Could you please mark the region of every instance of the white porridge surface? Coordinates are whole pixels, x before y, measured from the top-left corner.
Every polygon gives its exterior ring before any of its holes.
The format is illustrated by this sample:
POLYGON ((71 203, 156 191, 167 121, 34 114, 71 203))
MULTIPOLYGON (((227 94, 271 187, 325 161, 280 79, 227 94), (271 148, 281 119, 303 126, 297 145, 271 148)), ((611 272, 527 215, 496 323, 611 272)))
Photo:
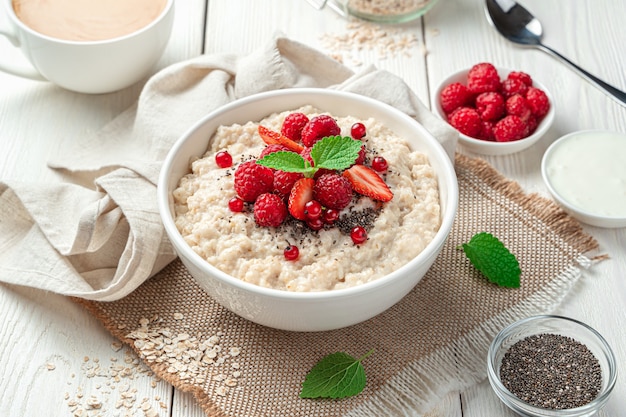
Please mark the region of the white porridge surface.
MULTIPOLYGON (((392 201, 382 204, 366 197, 354 198, 352 204, 340 213, 347 216, 368 209, 377 213, 368 230, 368 240, 360 245, 355 245, 349 235, 336 226, 313 231, 294 219, 276 228, 256 226, 250 205, 241 213, 231 212, 227 202, 236 195, 233 184, 234 172, 239 163, 257 157, 265 145, 257 132, 259 122, 250 122, 243 125, 221 126, 210 140, 206 154, 191 163, 191 172, 182 178, 174 193, 176 226, 191 248, 215 267, 241 280, 265 287, 299 292, 331 290, 351 287, 379 278, 399 268, 420 253, 434 237, 441 224, 440 203, 437 180, 425 154, 411 151, 406 141, 373 119, 362 120, 351 117, 335 117, 344 136, 349 136, 352 124, 359 121, 367 127, 367 135, 363 140, 369 149, 368 156, 381 155, 388 161, 389 167, 383 177, 394 195, 392 201), (215 162, 215 153, 226 149, 233 157, 233 167, 220 169, 215 162), (295 261, 286 261, 283 251, 289 243, 299 247, 300 257, 295 261)), ((285 116, 295 111, 307 114, 310 118, 323 112, 310 106, 270 115, 259 123, 278 132, 285 116)))

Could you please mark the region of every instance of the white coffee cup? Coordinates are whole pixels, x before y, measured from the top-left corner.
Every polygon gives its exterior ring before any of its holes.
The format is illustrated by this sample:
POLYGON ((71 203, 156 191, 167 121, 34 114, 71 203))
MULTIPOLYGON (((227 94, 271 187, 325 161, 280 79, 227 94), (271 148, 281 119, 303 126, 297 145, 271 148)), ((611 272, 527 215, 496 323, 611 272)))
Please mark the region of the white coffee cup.
POLYGON ((0 57, 0 70, 14 75, 37 80, 48 80, 64 88, 77 92, 94 94, 113 92, 132 85, 147 76, 161 56, 170 38, 174 16, 174 0, 168 0, 161 14, 146 26, 132 33, 110 39, 93 41, 73 41, 54 38, 37 32, 26 25, 17 17, 11 0, 2 0, 3 12, 9 19, 0 19, 0 23, 8 21, 8 27, 0 27, 0 33, 10 40, 13 45, 21 50, 32 66, 25 62, 21 63, 9 62, 7 57, 0 57))

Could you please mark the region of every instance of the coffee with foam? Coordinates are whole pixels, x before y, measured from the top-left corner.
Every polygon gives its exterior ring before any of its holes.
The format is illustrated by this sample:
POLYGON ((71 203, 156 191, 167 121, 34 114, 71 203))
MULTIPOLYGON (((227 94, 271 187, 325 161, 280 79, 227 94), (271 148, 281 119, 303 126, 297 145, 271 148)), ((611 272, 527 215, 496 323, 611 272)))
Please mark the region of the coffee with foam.
POLYGON ((167 4, 167 0, 11 0, 16 15, 22 22, 35 31, 50 37, 72 41, 97 41, 117 38, 133 33, 147 26, 161 14, 167 4))

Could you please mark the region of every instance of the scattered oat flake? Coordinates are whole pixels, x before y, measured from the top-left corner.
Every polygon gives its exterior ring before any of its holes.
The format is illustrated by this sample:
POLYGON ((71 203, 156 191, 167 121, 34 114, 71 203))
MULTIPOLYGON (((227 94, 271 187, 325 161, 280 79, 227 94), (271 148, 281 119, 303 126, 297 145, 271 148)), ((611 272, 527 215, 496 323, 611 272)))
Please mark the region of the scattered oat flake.
POLYGON ((48 362, 50 363, 46 363, 46 366, 47 370, 51 371, 56 369, 56 365, 52 363, 48 362))
POLYGON ((178 320, 182 320, 184 317, 185 316, 181 313, 177 312, 173 314, 174 319, 178 320))

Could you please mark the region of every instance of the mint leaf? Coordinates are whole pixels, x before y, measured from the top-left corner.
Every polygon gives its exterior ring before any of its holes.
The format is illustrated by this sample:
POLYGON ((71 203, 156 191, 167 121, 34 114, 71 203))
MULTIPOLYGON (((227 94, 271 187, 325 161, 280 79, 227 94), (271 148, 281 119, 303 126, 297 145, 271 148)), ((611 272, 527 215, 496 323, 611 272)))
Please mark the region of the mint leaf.
POLYGON ((514 255, 508 250, 500 240, 491 234, 483 232, 474 235, 468 243, 462 244, 459 248, 463 249, 470 262, 491 282, 503 287, 514 288, 520 288, 520 278, 521 272, 518 261, 514 255))
POLYGON ((308 373, 302 385, 302 389, 300 395, 301 398, 343 398, 359 394, 364 388, 366 384, 366 377, 364 369, 361 363, 366 357, 373 353, 373 349, 357 360, 348 354, 341 352, 337 352, 326 356, 317 363, 308 373))
POLYGON ((320 168, 324 168, 334 170, 339 170, 350 167, 356 160, 359 152, 363 144, 362 142, 348 137, 334 136, 330 136, 322 139, 314 144, 311 150, 311 156, 314 162, 315 167, 320 168))
POLYGON ((358 157, 359 152, 363 143, 350 137, 332 136, 328 136, 323 138, 314 144, 311 150, 311 157, 314 163, 313 166, 307 160, 297 153, 288 151, 280 151, 271 153, 256 162, 259 164, 271 168, 289 172, 296 172, 303 173, 307 178, 312 178, 317 170, 323 168, 333 170, 340 170, 348 168, 355 162, 358 157))
POLYGON ((257 161, 257 163, 264 166, 289 172, 297 172, 306 174, 309 173, 313 174, 316 170, 311 166, 309 162, 300 155, 294 152, 288 151, 276 151, 278 152, 273 152, 265 156, 261 159, 257 161))

